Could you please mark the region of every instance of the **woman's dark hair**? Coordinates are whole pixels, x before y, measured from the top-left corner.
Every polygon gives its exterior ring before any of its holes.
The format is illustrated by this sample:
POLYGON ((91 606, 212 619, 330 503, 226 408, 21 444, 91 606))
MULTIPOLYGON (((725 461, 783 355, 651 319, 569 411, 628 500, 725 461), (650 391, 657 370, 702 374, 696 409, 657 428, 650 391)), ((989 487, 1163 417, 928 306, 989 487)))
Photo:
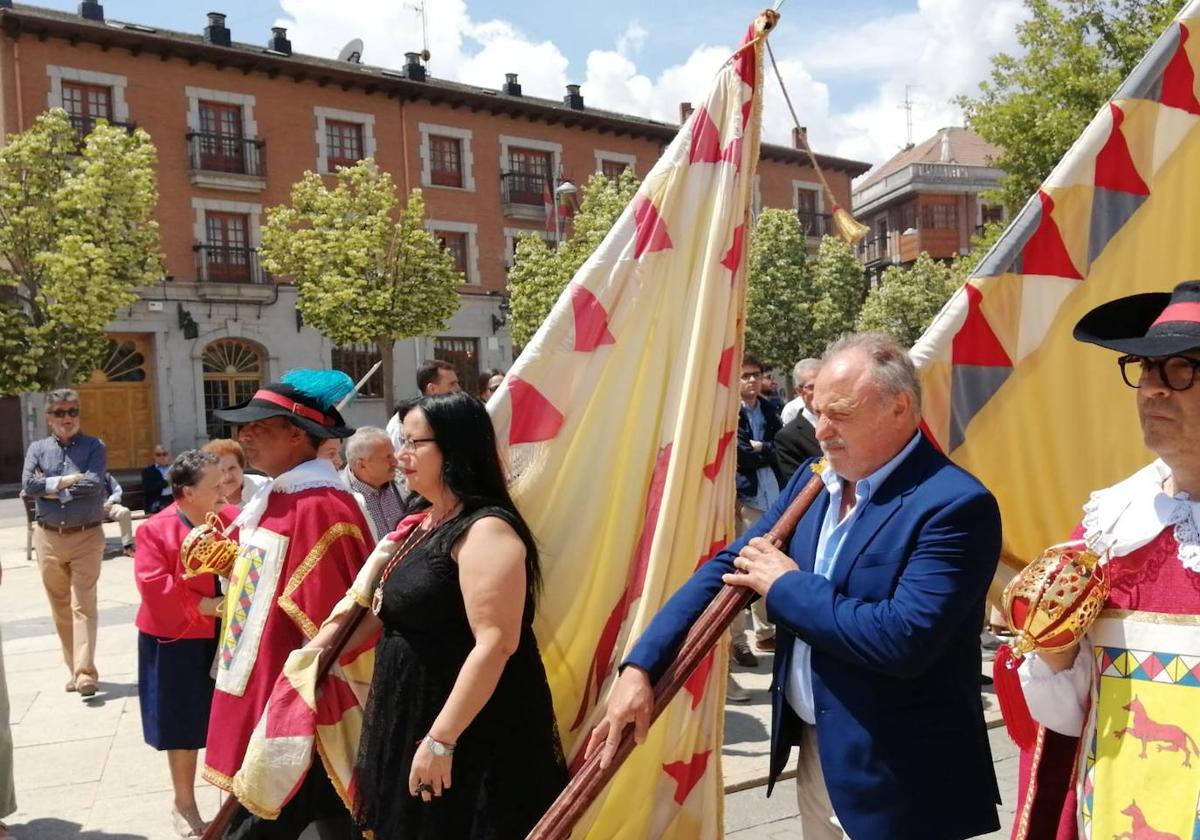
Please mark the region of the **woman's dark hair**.
POLYGON ((170 485, 173 497, 177 500, 182 498, 184 488, 193 487, 198 483, 205 469, 219 464, 219 459, 215 454, 198 449, 186 450, 175 458, 168 471, 166 477, 170 485))
MULTIPOLYGON (((460 501, 466 514, 485 506, 501 507, 512 515, 511 524, 526 547, 526 572, 531 592, 538 593, 541 583, 540 561, 534 537, 508 492, 506 476, 500 460, 493 424, 485 406, 476 397, 465 392, 427 396, 418 400, 413 407, 421 409, 432 430, 434 438, 443 458, 442 478, 446 486, 460 501)), ((421 499, 413 508, 418 509, 429 504, 421 499)))
POLYGON ((482 399, 483 393, 488 390, 489 384, 492 378, 496 376, 504 377, 504 372, 494 368, 483 371, 478 377, 476 395, 482 399))

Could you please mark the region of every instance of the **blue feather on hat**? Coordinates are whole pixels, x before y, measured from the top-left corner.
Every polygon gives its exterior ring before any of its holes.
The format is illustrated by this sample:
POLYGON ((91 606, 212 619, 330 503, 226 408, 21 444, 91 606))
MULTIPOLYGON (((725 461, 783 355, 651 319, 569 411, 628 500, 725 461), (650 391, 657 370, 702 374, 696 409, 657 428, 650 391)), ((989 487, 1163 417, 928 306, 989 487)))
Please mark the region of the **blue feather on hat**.
POLYGON ((332 408, 354 390, 354 381, 346 373, 335 370, 293 369, 284 374, 281 379, 282 383, 288 385, 318 402, 324 411, 332 408))

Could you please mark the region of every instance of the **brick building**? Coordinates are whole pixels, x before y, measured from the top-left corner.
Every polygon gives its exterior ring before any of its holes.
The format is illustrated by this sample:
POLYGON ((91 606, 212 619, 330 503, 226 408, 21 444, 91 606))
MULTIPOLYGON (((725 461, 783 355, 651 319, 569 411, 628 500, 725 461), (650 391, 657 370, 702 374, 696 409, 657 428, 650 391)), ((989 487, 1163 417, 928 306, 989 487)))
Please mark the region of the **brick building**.
POLYGON ((859 254, 873 280, 889 265, 910 265, 923 250, 938 259, 950 259, 970 249, 970 238, 988 222, 1004 220, 1003 207, 988 205, 979 194, 994 187, 1004 173, 990 164, 999 150, 968 129, 950 126, 919 144, 904 150, 877 168, 853 190, 854 215, 872 230, 859 246, 859 254))
MULTIPOLYGON (((480 369, 510 366, 513 349, 505 323, 506 277, 516 235, 529 230, 547 237, 544 193, 568 181, 580 185, 595 171, 611 175, 630 165, 643 177, 675 134, 678 126, 588 107, 578 86, 569 86, 562 102, 525 96, 514 74, 496 91, 431 78, 416 53, 399 70, 293 54, 283 28, 260 34, 265 47, 235 41, 221 14, 211 13, 201 36, 106 19, 101 4, 85 0, 76 15, 0 1, 0 132, 21 132, 46 107, 64 107, 83 132, 101 118, 146 129, 158 149, 161 230, 168 275, 109 326, 111 356, 83 387, 85 429, 106 439, 113 469, 145 465, 157 439, 177 451, 229 431, 211 418, 212 409, 242 398, 292 366, 338 367, 352 374, 366 371, 376 355, 366 347, 337 348, 304 323, 294 310, 296 288, 263 274, 257 251, 267 208, 287 201, 291 185, 307 170, 324 172, 370 155, 394 176, 399 189, 423 188, 429 228, 441 237, 463 275, 460 308, 442 335, 397 343, 396 394, 413 394, 415 366, 426 357, 454 361, 466 386, 480 369)), ((824 231, 825 211, 815 174, 797 148, 763 145, 756 204, 797 210, 814 236, 824 231)), ((24 430, 0 445, 0 482, 14 480, 24 443, 44 433, 36 398, 0 401, 0 421, 24 430)), ((851 179, 869 168, 860 162, 820 157, 839 201, 848 201, 851 179)), ((382 423, 387 415, 375 381, 347 412, 351 423, 382 423)))

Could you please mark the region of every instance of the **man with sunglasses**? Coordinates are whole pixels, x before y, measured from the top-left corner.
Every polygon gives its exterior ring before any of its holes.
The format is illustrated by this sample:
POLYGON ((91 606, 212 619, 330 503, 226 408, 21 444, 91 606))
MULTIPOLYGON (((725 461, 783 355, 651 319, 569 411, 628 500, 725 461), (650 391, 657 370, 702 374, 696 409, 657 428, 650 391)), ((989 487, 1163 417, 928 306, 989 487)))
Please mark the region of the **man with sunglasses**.
POLYGON ((1116 362, 1125 384, 1134 389, 1144 444, 1158 459, 1119 483, 1091 494, 1075 536, 1108 553, 1102 560, 1111 587, 1105 605, 1081 644, 1062 652, 1040 652, 1025 659, 1020 675, 1029 711, 1041 728, 1034 748, 1022 756, 1018 838, 1137 837, 1193 837, 1200 823, 1196 815, 1200 786, 1196 742, 1200 737, 1200 503, 1200 292, 1200 281, 1187 281, 1168 293, 1141 294, 1112 301, 1089 312, 1074 329, 1075 339, 1122 353, 1116 362))
POLYGON ((51 435, 32 444, 26 453, 22 478, 24 494, 35 500, 37 522, 34 535, 34 547, 64 657, 70 676, 65 688, 86 698, 95 694, 98 675, 94 659, 97 630, 97 586, 105 543, 102 526, 105 516, 103 508, 106 497, 106 450, 102 441, 81 432, 79 395, 73 389, 56 389, 46 396, 46 416, 51 435))

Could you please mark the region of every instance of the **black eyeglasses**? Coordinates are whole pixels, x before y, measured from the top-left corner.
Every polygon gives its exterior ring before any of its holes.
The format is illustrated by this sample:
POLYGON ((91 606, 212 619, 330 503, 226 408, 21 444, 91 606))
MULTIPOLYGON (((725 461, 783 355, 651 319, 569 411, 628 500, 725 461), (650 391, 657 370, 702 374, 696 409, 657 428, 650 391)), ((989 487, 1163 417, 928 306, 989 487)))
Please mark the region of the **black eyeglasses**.
POLYGON ((436 438, 431 437, 425 438, 403 438, 398 442, 397 450, 402 451, 416 451, 419 444, 429 442, 435 442, 436 438))
POLYGON ((1169 389, 1175 391, 1183 391, 1191 388, 1194 383, 1197 369, 1200 368, 1200 359, 1182 355, 1172 355, 1161 358, 1150 358, 1133 355, 1124 355, 1117 360, 1125 384, 1136 389, 1151 373, 1157 373, 1159 380, 1169 389))
POLYGON ((68 417, 75 418, 80 415, 80 408, 70 408, 68 409, 56 409, 46 412, 58 419, 62 419, 68 417))

